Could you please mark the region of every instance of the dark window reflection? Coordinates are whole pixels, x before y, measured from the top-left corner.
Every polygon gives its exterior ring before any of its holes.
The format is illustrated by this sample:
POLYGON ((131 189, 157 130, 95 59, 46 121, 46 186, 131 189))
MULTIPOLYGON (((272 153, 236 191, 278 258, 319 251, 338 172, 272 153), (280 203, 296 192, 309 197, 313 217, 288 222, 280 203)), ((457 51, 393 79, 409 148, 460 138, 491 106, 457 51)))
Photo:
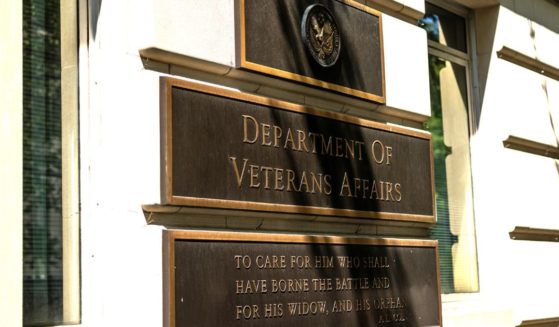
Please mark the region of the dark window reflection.
POLYGON ((419 22, 419 26, 425 29, 430 40, 437 42, 463 52, 467 52, 466 31, 466 22, 464 18, 460 16, 442 9, 436 6, 426 3, 426 15, 419 22))
POLYGON ((23 189, 23 243, 23 321, 26 326, 53 325, 62 321, 62 251, 61 208, 62 204, 61 173, 60 60, 60 5, 58 0, 23 0, 23 7, 23 108, 23 189))

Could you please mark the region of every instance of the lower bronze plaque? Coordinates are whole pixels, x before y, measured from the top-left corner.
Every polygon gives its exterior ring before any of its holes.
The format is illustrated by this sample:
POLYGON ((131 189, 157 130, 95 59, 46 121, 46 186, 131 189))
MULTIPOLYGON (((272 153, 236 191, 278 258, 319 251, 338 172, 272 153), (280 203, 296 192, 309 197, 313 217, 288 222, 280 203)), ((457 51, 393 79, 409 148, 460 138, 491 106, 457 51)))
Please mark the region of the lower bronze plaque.
POLYGON ((244 233, 168 231, 164 235, 164 253, 165 325, 173 327, 194 326, 441 326, 437 241, 427 240, 408 240, 244 233))

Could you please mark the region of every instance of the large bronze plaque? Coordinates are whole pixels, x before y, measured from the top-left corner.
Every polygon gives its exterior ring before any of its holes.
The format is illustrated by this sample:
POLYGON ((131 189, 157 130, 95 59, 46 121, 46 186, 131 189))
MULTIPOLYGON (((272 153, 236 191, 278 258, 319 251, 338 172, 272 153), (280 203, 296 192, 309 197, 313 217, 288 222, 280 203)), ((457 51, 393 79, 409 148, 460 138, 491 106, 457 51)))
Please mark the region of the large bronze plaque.
POLYGON ((364 5, 351 0, 239 0, 240 23, 239 66, 243 68, 335 91, 380 103, 385 103, 384 67, 383 56, 382 22, 380 13, 364 5), (312 12, 311 7, 318 5, 324 9, 324 15, 315 17, 308 17, 312 12), (308 45, 310 40, 314 47, 324 58, 318 58, 308 45), (335 54, 336 60, 328 60, 331 53, 335 54))
POLYGON ((405 240, 292 235, 173 231, 164 233, 164 282, 165 296, 164 307, 165 325, 173 327, 198 326, 292 326, 296 327, 325 326, 363 327, 368 326, 441 326, 437 241, 424 240, 405 240))
POLYGON ((415 221, 434 223, 433 169, 430 133, 387 125, 339 114, 327 113, 291 103, 174 79, 162 78, 162 204, 275 212, 415 221))

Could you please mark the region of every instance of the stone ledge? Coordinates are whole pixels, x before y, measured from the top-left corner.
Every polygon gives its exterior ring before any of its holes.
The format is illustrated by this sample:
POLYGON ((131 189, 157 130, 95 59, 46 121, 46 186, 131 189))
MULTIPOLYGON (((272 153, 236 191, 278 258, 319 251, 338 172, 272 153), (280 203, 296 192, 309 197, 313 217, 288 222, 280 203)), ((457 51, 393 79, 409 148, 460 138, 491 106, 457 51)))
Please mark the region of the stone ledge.
POLYGON ((370 7, 378 10, 386 14, 388 14, 394 17, 412 24, 416 25, 417 21, 424 16, 424 12, 420 11, 415 8, 408 6, 404 4, 399 1, 389 0, 376 0, 374 1, 366 0, 361 2, 370 7))
POLYGON ((167 74, 180 76, 209 83, 238 89, 243 91, 276 98, 287 101, 309 106, 313 106, 322 110, 352 114, 359 117, 382 122, 388 122, 420 129, 428 117, 420 114, 386 106, 333 92, 319 89, 293 82, 267 76, 183 55, 177 54, 163 49, 151 47, 139 50, 144 67, 147 69, 167 74))
POLYGON ((351 235, 386 236, 397 237, 429 238, 431 224, 412 222, 387 221, 372 219, 363 219, 297 214, 290 214, 235 210, 216 209, 152 204, 142 206, 147 224, 176 228, 209 228, 223 230, 270 231, 321 233, 351 235))

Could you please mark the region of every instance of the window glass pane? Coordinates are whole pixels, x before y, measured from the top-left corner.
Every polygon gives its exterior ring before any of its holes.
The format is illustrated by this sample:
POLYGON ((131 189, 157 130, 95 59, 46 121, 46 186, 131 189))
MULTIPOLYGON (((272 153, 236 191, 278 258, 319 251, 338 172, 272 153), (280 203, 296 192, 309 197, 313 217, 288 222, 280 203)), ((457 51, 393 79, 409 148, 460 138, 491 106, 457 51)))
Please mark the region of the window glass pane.
POLYGON ((62 222, 61 157, 60 72, 60 5, 58 0, 23 0, 23 7, 23 133, 23 168, 24 174, 23 185, 24 189, 23 200, 23 244, 23 317, 24 325, 40 325, 53 324, 62 322, 62 290, 62 222))
POLYGON ((429 56, 430 88, 431 96, 432 116, 424 126, 432 133, 435 168, 435 181, 437 224, 432 231, 432 237, 439 240, 439 247, 442 293, 469 292, 478 291, 477 264, 474 223, 469 141, 467 85, 466 68, 450 61, 441 59, 435 56, 429 56))
POLYGON ((419 21, 419 25, 427 31, 428 37, 431 40, 442 44, 463 52, 467 52, 466 31, 466 23, 464 18, 455 14, 428 3, 426 3, 426 15, 419 21))

